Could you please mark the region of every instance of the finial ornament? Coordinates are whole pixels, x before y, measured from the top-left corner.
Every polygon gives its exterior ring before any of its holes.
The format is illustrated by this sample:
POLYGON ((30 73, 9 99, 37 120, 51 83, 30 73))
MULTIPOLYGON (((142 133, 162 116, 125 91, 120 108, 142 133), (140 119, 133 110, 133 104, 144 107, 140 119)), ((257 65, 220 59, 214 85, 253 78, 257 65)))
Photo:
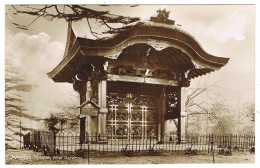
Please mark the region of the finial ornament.
POLYGON ((168 19, 169 17, 169 15, 170 11, 166 11, 166 9, 160 10, 162 9, 159 9, 155 12, 157 12, 157 16, 155 17, 151 17, 150 20, 154 22, 156 22, 168 24, 174 25, 175 21, 173 20, 168 19))
POLYGON ((159 18, 161 18, 164 19, 162 18, 167 19, 169 18, 169 15, 170 11, 166 11, 165 7, 163 10, 160 9, 156 11, 157 13, 157 17, 159 18))

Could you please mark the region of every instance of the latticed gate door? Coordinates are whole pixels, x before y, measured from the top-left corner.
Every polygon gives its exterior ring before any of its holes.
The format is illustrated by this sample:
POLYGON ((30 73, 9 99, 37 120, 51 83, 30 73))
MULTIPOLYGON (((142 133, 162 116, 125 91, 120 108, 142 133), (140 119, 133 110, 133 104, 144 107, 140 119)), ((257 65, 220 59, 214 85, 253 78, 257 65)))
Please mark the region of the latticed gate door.
POLYGON ((127 94, 109 93, 107 101, 109 107, 109 111, 107 117, 107 133, 113 135, 114 137, 119 136, 118 137, 130 138, 132 134, 141 136, 144 138, 151 134, 152 136, 156 134, 156 97, 144 95, 131 94, 127 94))

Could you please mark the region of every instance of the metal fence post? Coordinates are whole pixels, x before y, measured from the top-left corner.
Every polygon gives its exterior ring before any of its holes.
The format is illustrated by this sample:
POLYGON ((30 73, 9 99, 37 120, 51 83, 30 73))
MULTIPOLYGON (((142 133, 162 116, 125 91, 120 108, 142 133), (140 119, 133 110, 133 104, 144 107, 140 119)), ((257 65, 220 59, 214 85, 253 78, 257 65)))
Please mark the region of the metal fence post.
POLYGON ((90 164, 89 155, 90 154, 89 149, 89 143, 91 142, 88 142, 88 164, 90 164))
POLYGON ((211 142, 211 153, 213 150, 213 144, 214 142, 213 133, 212 135, 211 139, 212 137, 211 142))
POLYGON ((56 152, 56 134, 54 129, 53 134, 54 140, 53 138, 54 142, 54 155, 57 155, 55 154, 56 152))
POLYGON ((214 151, 213 149, 213 163, 215 164, 214 151))
POLYGON ((210 152, 209 148, 210 144, 210 135, 209 133, 208 142, 208 154, 210 152))
MULTIPOLYGON (((131 134, 131 138, 125 139, 126 137, 122 135, 115 137, 111 136, 111 140, 109 140, 109 135, 104 136, 104 132, 99 134, 100 139, 105 139, 107 140, 106 144, 95 144, 91 147, 90 140, 93 140, 98 136, 94 134, 90 135, 86 132, 86 139, 85 141, 87 144, 79 144, 80 136, 81 135, 69 133, 65 135, 61 131, 61 133, 56 134, 56 130, 51 132, 37 132, 32 134, 31 144, 35 151, 41 147, 48 149, 48 153, 54 151, 54 155, 74 153, 72 151, 78 148, 80 145, 80 149, 84 149, 88 154, 88 163, 89 165, 90 154, 90 150, 96 153, 104 154, 107 152, 113 152, 120 153, 120 149, 124 148, 126 142, 128 146, 128 149, 140 153, 148 150, 152 148, 156 148, 158 144, 161 151, 164 152, 183 151, 187 145, 190 147, 190 145, 200 151, 211 153, 213 158, 213 163, 215 163, 215 149, 218 151, 223 148, 227 146, 228 147, 231 145, 233 151, 237 151, 237 152, 250 149, 255 145, 255 135, 249 135, 245 136, 241 135, 218 135, 212 134, 198 135, 192 136, 188 134, 186 138, 186 143, 178 144, 172 143, 168 140, 171 136, 168 136, 168 134, 161 135, 161 140, 165 140, 164 143, 159 142, 155 141, 159 138, 150 134, 145 135, 131 134)), ((25 140, 28 135, 28 140, 24 142, 26 146, 30 142, 28 134, 24 136, 25 140)))

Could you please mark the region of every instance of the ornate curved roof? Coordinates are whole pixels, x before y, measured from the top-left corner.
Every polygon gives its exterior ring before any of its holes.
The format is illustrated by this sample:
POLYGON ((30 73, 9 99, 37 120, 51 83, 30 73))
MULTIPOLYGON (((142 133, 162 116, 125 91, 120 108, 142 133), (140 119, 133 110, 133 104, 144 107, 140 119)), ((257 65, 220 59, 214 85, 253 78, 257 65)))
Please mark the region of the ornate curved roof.
POLYGON ((164 70, 175 72, 185 73, 189 79, 203 75, 219 69, 227 64, 229 58, 220 57, 212 55, 206 52, 196 40, 195 38, 175 25, 173 21, 166 18, 156 17, 151 17, 151 21, 141 21, 135 24, 129 26, 122 32, 108 38, 100 39, 88 39, 81 34, 79 38, 77 35, 75 25, 69 24, 67 44, 63 60, 47 75, 56 82, 71 82, 71 78, 76 74, 88 63, 95 63, 108 61, 114 65, 134 66, 138 68, 144 68, 164 70))

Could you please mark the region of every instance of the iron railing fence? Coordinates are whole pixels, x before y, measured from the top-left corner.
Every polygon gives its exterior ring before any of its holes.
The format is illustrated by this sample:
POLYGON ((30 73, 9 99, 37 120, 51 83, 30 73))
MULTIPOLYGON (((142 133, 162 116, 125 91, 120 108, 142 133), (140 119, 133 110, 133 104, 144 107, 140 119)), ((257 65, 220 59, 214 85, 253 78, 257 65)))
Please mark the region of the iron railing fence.
MULTIPOLYGON (((216 135, 212 134, 206 135, 201 135, 197 134, 191 135, 187 135, 179 137, 182 141, 180 144, 178 141, 178 136, 171 134, 165 134, 160 136, 150 135, 137 135, 133 134, 130 136, 122 135, 118 135, 100 134, 94 133, 90 134, 86 133, 85 137, 85 141, 81 144, 82 141, 79 133, 60 133, 56 134, 43 132, 35 132, 30 136, 32 136, 30 144, 32 150, 33 149, 42 150, 47 147, 51 154, 65 154, 67 155, 74 154, 76 150, 82 149, 87 150, 91 153, 121 153, 122 149, 130 150, 136 153, 141 153, 149 151, 151 148, 160 152, 183 152, 186 148, 196 149, 200 153, 209 153, 214 151, 216 152, 224 148, 228 148, 233 152, 250 151, 251 148, 255 146, 255 135, 216 135)), ((23 143, 28 145, 28 141, 23 143)))

